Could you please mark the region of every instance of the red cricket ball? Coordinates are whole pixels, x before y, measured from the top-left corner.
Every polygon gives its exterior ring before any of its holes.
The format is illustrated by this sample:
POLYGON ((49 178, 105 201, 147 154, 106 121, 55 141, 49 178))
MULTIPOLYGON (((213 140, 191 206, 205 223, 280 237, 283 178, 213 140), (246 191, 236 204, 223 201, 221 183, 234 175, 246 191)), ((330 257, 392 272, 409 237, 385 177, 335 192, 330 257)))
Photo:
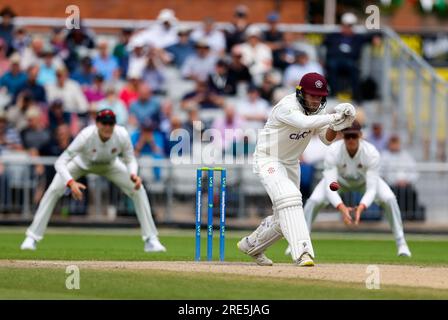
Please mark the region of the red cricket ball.
POLYGON ((337 183, 339 182, 332 182, 329 186, 330 190, 335 191, 337 191, 340 187, 341 186, 337 183))

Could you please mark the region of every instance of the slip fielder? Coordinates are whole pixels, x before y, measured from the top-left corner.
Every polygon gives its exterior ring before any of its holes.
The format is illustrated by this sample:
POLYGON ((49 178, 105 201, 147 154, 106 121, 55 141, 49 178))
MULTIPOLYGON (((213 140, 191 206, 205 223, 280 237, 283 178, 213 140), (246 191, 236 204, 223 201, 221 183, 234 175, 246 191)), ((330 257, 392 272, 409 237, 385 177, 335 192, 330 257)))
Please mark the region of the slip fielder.
POLYGON ((272 261, 265 256, 264 251, 271 245, 284 236, 292 249, 291 255, 294 262, 301 266, 314 266, 314 253, 303 211, 299 177, 299 158, 309 142, 313 134, 318 134, 323 143, 329 144, 336 138, 336 132, 350 126, 355 118, 355 108, 347 103, 338 105, 334 109, 335 113, 331 113, 326 110, 327 82, 322 75, 315 73, 308 73, 302 77, 300 84, 296 89, 296 93, 285 96, 278 104, 274 106, 264 127, 259 133, 254 159, 254 171, 261 180, 273 204, 273 215, 265 218, 257 229, 251 234, 238 242, 238 249, 254 258, 258 265, 273 265, 272 261))
POLYGON ((142 237, 145 242, 144 251, 149 252, 161 252, 166 251, 165 247, 161 244, 158 238, 158 233, 151 214, 150 205, 140 177, 137 175, 138 167, 129 135, 125 128, 117 125, 114 112, 108 108, 97 113, 96 124, 83 129, 69 146, 56 161, 55 168, 57 172, 50 186, 43 196, 31 225, 26 232, 26 238, 21 246, 21 250, 35 250, 37 242, 42 239, 50 217, 58 200, 64 195, 65 189, 69 188, 73 197, 77 200, 82 200, 85 186, 75 180, 87 174, 91 173, 103 176, 115 184, 128 196, 132 199, 142 231, 142 237))
POLYGON ((403 230, 400 210, 395 195, 383 179, 379 176, 380 154, 374 146, 363 139, 360 125, 356 120, 350 128, 342 130, 344 139, 333 143, 328 149, 325 156, 323 177, 304 206, 305 219, 309 230, 320 209, 330 204, 339 210, 346 225, 358 225, 362 212, 375 201, 383 208, 393 232, 398 250, 398 255, 410 257, 411 253, 405 239, 403 230), (346 206, 338 193, 330 190, 328 185, 336 180, 341 187, 340 192, 357 191, 364 193, 355 210, 346 206), (350 211, 354 211, 354 222, 350 211))

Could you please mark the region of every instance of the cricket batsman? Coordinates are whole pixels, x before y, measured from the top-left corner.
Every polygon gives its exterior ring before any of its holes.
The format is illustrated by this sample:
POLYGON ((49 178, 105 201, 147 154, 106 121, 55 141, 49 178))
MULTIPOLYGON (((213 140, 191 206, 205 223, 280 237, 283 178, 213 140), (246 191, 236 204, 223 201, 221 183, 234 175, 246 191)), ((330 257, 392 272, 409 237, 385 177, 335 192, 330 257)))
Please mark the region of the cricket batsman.
POLYGON ((360 125, 356 120, 350 128, 342 130, 343 140, 337 141, 328 148, 325 156, 323 178, 318 184, 304 207, 305 218, 310 232, 312 223, 320 210, 329 203, 340 211, 345 225, 358 225, 363 211, 375 201, 383 208, 387 217, 393 232, 398 250, 398 256, 411 257, 411 253, 407 245, 404 235, 400 210, 395 195, 383 179, 379 176, 380 154, 374 146, 363 139, 360 125), (338 189, 341 193, 349 191, 358 191, 364 194, 355 210, 346 206, 337 192, 330 190, 329 185, 336 180, 342 188, 338 189), (354 221, 351 214, 354 210, 354 221))
POLYGON ((265 266, 274 264, 264 253, 268 247, 284 236, 291 247, 291 255, 294 262, 299 266, 314 266, 314 253, 303 211, 299 177, 299 158, 308 144, 313 134, 318 134, 322 142, 328 145, 335 139, 337 132, 345 128, 350 127, 355 118, 356 110, 351 104, 345 103, 337 105, 330 114, 326 108, 326 98, 328 94, 326 78, 317 73, 308 73, 303 76, 295 93, 286 96, 274 106, 264 127, 259 133, 256 149, 254 155, 254 171, 260 179, 268 194, 273 204, 273 215, 267 217, 253 233, 240 240, 237 245, 239 250, 254 258, 257 264, 265 266))
POLYGON ((77 200, 82 200, 86 186, 76 181, 81 177, 90 173, 103 176, 119 187, 124 193, 132 199, 142 231, 142 236, 145 243, 144 252, 163 252, 167 249, 159 242, 157 230, 152 217, 150 206, 141 178, 137 175, 138 167, 129 135, 126 128, 116 125, 116 117, 113 111, 109 109, 105 109, 98 112, 96 118, 96 124, 84 128, 57 160, 55 164, 56 174, 51 184, 45 193, 40 203, 31 225, 26 232, 26 238, 21 246, 21 250, 36 250, 36 243, 42 239, 51 215, 57 202, 64 194, 67 188, 71 191, 73 198, 77 200))

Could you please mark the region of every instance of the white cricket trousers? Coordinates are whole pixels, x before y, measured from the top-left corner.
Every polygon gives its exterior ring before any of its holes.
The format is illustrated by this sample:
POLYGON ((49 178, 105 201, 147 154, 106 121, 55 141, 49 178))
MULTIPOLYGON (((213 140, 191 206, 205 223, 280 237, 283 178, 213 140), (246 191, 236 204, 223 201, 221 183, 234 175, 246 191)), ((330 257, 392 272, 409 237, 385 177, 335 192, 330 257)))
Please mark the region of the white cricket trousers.
MULTIPOLYGON (((307 252, 314 257, 314 252, 305 219, 302 204, 302 196, 300 190, 299 164, 287 165, 274 158, 257 158, 254 165, 254 171, 259 177, 273 204, 273 215, 264 220, 269 221, 273 229, 278 223, 282 234, 291 246, 291 255, 294 261, 300 258, 303 252, 307 252)), ((249 238, 250 242, 259 244, 261 248, 265 249, 262 243, 266 243, 266 246, 271 245, 281 237, 271 233, 275 239, 265 239, 259 236, 263 223, 249 238), (253 241, 258 237, 259 241, 253 241)))
MULTIPOLYGON (((374 202, 378 204, 383 208, 394 235, 397 244, 404 242, 404 235, 402 223, 401 214, 395 195, 385 181, 381 178, 379 178, 376 196, 374 202)), ((304 208, 305 216, 309 230, 311 231, 312 222, 314 221, 319 211, 329 204, 326 194, 325 188, 328 188, 324 178, 318 184, 310 197, 306 203, 304 208)), ((365 186, 358 188, 351 188, 342 186, 340 190, 341 194, 348 191, 354 191, 365 192, 365 186)))
MULTIPOLYGON (((154 222, 151 213, 150 205, 143 184, 138 191, 134 189, 134 184, 130 179, 130 175, 124 163, 117 159, 113 164, 103 165, 97 165, 93 166, 87 170, 84 170, 73 161, 69 162, 67 166, 70 173, 75 180, 90 173, 99 175, 106 178, 118 187, 128 196, 132 199, 141 228, 143 241, 145 241, 150 238, 157 237, 158 233, 154 222)), ((31 225, 26 231, 26 235, 38 241, 42 239, 52 213, 57 202, 63 195, 67 188, 60 174, 57 172, 51 184, 41 200, 38 208, 31 225)))

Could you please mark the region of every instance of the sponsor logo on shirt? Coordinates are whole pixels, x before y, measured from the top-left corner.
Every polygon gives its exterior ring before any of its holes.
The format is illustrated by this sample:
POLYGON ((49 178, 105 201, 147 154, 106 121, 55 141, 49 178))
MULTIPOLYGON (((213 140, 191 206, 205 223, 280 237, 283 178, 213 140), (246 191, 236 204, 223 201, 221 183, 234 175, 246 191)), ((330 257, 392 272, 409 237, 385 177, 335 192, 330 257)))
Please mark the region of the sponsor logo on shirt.
POLYGON ((293 133, 289 135, 289 138, 293 140, 299 140, 304 138, 308 136, 311 132, 311 130, 306 131, 297 133, 293 133))

